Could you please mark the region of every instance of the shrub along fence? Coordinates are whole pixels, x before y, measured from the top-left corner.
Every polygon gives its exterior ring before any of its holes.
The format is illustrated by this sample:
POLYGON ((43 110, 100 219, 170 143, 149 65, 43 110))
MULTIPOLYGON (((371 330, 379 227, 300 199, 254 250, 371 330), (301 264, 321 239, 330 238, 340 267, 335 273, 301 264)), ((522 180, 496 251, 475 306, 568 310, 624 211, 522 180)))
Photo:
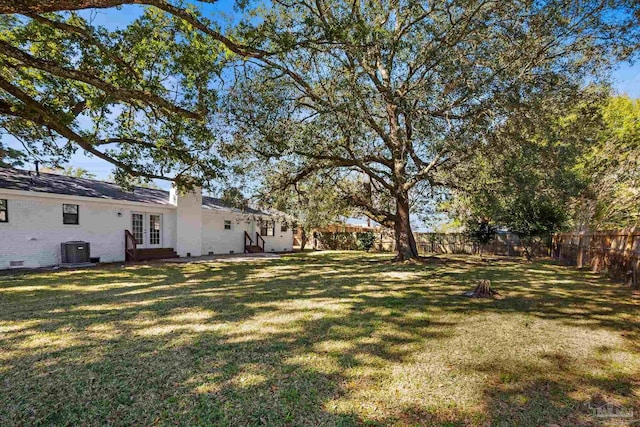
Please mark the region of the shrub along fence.
POLYGON ((640 230, 636 229, 608 231, 598 231, 591 233, 582 232, 578 233, 558 233, 553 236, 552 247, 552 257, 561 260, 567 264, 581 267, 590 266, 595 272, 604 271, 619 279, 624 279, 631 285, 637 288, 640 286, 640 230))
POLYGON ((375 242, 376 236, 372 231, 363 231, 354 232, 344 231, 314 231, 313 249, 334 250, 370 250, 373 246, 375 242))
MULTIPOLYGON (((342 231, 338 232, 326 231, 318 231, 314 233, 313 248, 318 249, 347 250, 355 250, 364 248, 363 241, 366 235, 373 235, 373 242, 371 248, 376 251, 391 252, 395 250, 395 242, 393 230, 380 229, 375 231, 365 232, 354 232, 342 231)), ((414 235, 419 252, 425 254, 449 253, 456 254, 479 254, 480 246, 463 233, 446 233, 416 232, 414 235)), ((504 232, 498 234, 494 240, 483 248, 482 252, 488 254, 514 256, 522 256, 523 250, 518 236, 512 233, 504 232)), ((543 244, 537 249, 536 256, 549 256, 549 244, 543 244)))

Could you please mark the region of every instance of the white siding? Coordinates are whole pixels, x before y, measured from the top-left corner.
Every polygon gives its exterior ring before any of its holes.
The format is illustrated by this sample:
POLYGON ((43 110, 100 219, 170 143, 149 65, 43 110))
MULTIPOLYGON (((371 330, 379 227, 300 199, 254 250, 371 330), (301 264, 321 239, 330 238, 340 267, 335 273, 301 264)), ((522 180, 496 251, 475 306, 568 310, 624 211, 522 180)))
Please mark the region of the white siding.
POLYGON ((293 243, 293 231, 290 223, 286 232, 281 232, 281 223, 276 221, 275 227, 275 231, 274 236, 262 236, 265 240, 265 252, 287 252, 292 251, 293 243))
POLYGON ((231 252, 240 253, 244 253, 244 235, 245 231, 249 233, 252 239, 255 241, 254 228, 252 224, 246 221, 247 216, 230 212, 203 209, 202 218, 202 254, 206 255, 210 252, 217 254, 227 254, 231 252), (224 230, 224 224, 225 219, 231 221, 232 230, 224 230))
MULTIPOLYGON (((11 262, 22 263, 13 267, 37 268, 56 265, 61 262, 60 243, 68 241, 86 241, 90 243, 92 257, 100 257, 101 262, 119 262, 124 260, 124 229, 131 230, 131 212, 154 213, 162 214, 162 247, 175 249, 181 257, 188 252, 193 256, 206 255, 211 252, 215 254, 244 253, 244 232, 248 232, 255 244, 255 235, 259 228, 254 220, 247 222, 250 216, 227 211, 196 207, 201 205, 200 195, 174 195, 173 202, 179 205, 153 205, 50 194, 26 192, 0 189, 0 199, 8 199, 9 223, 0 223, 0 269, 12 268, 11 262), (64 225, 62 218, 62 205, 66 203, 79 205, 79 225, 64 225), (224 230, 225 219, 231 221, 232 230, 224 230)), ((291 228, 282 233, 280 223, 276 223, 275 236, 264 236, 266 252, 292 251, 293 233, 291 228)))
POLYGON ((23 267, 41 267, 59 264, 61 260, 60 243, 74 240, 89 241, 92 257, 100 257, 102 262, 124 261, 124 229, 131 229, 131 211, 137 211, 159 213, 163 214, 163 247, 175 247, 176 225, 174 209, 151 206, 135 206, 113 202, 96 202, 81 198, 75 199, 67 197, 18 195, 4 192, 0 188, 0 199, 8 199, 9 223, 0 223, 0 269, 9 268, 11 261, 23 261, 23 267), (64 225, 62 221, 62 207, 64 203, 79 205, 79 225, 64 225))
POLYGON ((175 188, 172 188, 170 194, 170 202, 177 204, 176 215, 176 244, 175 249, 179 256, 183 257, 189 255, 194 257, 201 255, 202 245, 202 194, 199 188, 192 192, 188 192, 184 194, 177 192, 175 188))

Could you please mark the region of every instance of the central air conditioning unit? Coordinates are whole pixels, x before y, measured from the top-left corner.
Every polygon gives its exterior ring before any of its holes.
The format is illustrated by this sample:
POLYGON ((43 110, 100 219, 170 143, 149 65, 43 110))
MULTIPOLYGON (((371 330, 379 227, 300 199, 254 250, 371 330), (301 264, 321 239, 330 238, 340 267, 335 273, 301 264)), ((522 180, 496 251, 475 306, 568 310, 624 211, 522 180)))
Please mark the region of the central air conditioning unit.
POLYGON ((79 241, 70 241, 68 242, 61 243, 61 254, 62 264, 84 264, 90 262, 90 246, 89 242, 79 241))

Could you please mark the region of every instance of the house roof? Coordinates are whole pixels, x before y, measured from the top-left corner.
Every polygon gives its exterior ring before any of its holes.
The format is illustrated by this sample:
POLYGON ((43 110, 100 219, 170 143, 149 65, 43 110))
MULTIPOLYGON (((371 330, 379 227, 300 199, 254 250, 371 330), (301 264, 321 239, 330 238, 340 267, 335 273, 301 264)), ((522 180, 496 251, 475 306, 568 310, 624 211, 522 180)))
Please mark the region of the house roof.
MULTIPOLYGON (((32 172, 13 168, 0 168, 0 189, 5 189, 85 197, 125 201, 159 205, 170 205, 169 198, 169 192, 164 190, 141 187, 136 186, 132 191, 125 191, 118 184, 97 180, 46 173, 36 174, 32 172)), ((250 208, 242 210, 228 206, 221 199, 203 196, 202 203, 204 209, 230 211, 240 213, 258 214, 267 215, 262 211, 250 208)))
POLYGON ((232 211, 232 212, 248 214, 264 215, 269 216, 270 214, 266 212, 256 209, 250 207, 246 207, 242 210, 237 208, 231 207, 225 204, 222 199, 206 196, 202 196, 202 205, 204 209, 219 210, 232 211))

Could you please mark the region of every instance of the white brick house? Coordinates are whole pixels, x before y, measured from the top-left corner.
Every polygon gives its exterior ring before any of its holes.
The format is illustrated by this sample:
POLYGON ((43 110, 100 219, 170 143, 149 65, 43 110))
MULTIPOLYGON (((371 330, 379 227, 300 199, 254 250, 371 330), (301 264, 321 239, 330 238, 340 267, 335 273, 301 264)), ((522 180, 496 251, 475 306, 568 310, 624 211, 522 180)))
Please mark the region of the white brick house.
POLYGON ((0 168, 0 269, 53 266, 61 263, 61 243, 69 241, 85 241, 90 243, 91 257, 99 257, 101 262, 118 262, 126 259, 125 241, 126 229, 135 239, 138 259, 160 257, 176 253, 180 256, 239 253, 250 251, 281 252, 291 251, 293 240, 292 227, 280 216, 248 208, 241 210, 225 206, 220 199, 203 196, 199 190, 187 194, 137 187, 131 192, 125 192, 116 184, 100 181, 42 173, 38 175, 23 170, 0 168))

